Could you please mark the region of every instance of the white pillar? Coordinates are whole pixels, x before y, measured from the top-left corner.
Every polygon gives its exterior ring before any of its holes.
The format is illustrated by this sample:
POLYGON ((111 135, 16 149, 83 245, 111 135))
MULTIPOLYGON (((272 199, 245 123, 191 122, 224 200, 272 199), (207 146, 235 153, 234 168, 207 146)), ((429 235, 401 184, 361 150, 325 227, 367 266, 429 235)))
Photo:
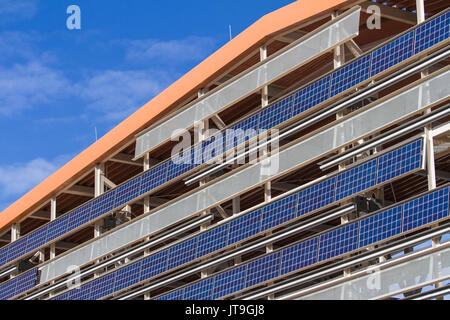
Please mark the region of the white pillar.
MULTIPOLYGON (((50 221, 52 221, 56 219, 56 197, 52 197, 50 203, 50 221)), ((50 259, 51 259, 55 258, 56 254, 56 252, 55 243, 54 243, 50 245, 50 259)))
POLYGON ((416 0, 416 7, 417 23, 419 24, 425 21, 425 13, 424 0, 416 0))

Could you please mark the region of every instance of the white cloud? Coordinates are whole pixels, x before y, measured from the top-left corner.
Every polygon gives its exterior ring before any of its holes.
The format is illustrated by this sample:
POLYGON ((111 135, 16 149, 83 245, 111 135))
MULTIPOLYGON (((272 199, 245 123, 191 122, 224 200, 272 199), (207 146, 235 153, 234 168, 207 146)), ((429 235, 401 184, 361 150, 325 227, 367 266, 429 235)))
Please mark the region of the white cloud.
POLYGON ((37 11, 37 1, 33 0, 0 0, 0 23, 4 23, 12 21, 33 18, 37 11))

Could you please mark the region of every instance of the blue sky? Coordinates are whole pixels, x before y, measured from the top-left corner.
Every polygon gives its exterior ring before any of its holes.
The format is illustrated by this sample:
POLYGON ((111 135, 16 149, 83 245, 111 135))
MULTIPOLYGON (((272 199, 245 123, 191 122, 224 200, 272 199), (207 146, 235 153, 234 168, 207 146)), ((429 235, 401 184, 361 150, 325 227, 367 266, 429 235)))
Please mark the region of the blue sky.
POLYGON ((0 137, 2 152, 0 158, 0 211, 13 202, 95 141, 95 127, 99 138, 137 109, 228 41, 230 23, 234 37, 265 14, 293 2, 292 0, 194 1, 94 0, 0 0, 0 137), (74 4, 81 8, 81 30, 70 30, 66 28, 67 7, 74 4))

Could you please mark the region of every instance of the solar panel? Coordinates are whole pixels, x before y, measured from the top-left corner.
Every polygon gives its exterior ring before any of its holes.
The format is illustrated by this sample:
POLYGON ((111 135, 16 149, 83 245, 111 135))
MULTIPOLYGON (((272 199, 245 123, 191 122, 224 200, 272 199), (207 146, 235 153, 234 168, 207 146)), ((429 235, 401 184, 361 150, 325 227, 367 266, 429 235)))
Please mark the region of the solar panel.
POLYGON ((258 132, 257 128, 259 123, 259 113, 256 113, 233 126, 226 130, 226 139, 225 150, 230 150, 235 147, 256 136, 258 132))
POLYGON ((298 195, 294 194, 287 197, 277 201, 271 203, 263 207, 262 210, 263 211, 262 218, 261 231, 269 229, 284 223, 295 218, 296 214, 297 199, 298 195))
POLYGON ((12 279, 0 285, 0 300, 7 300, 13 297, 15 292, 16 282, 17 284, 17 278, 12 279))
POLYGON ((203 256, 220 249, 225 247, 227 243, 227 240, 229 224, 224 224, 224 225, 217 227, 199 235, 198 239, 197 258, 203 256))
POLYGON ((158 253, 152 255, 142 260, 142 268, 141 272, 140 281, 146 280, 166 271, 167 269, 167 264, 168 250, 165 250, 158 253))
POLYGON ((267 130, 272 128, 282 123, 291 118, 292 114, 292 110, 293 96, 291 95, 279 101, 272 105, 266 107, 260 112, 259 125, 259 129, 263 130, 267 130))
POLYGON ((9 246, 6 246, 0 249, 0 266, 4 265, 8 260, 7 261, 7 256, 9 248, 9 246))
POLYGON ((115 272, 116 274, 114 288, 114 292, 116 292, 133 285, 139 282, 142 263, 142 261, 137 262, 130 265, 120 269, 115 272))
POLYGON ((424 24, 416 29, 415 46, 415 54, 419 53, 427 49, 444 40, 449 38, 450 34, 449 30, 450 22, 450 12, 446 12, 446 13, 424 24))
POLYGON ((141 195, 146 193, 163 184, 166 182, 167 169, 169 161, 167 161, 155 167, 150 169, 143 174, 142 176, 141 191, 141 195))
POLYGON ((361 220, 360 224, 359 245, 360 248, 364 247, 401 233, 402 221, 402 205, 397 206, 369 217, 365 219, 361 220))
POLYGON ((72 294, 69 296, 69 300, 89 300, 90 298, 91 291, 92 287, 92 282, 91 282, 84 285, 83 285, 79 288, 75 289, 70 292, 72 294))
POLYGON ((93 202, 90 202, 78 208, 68 214, 70 216, 67 228, 67 232, 75 229, 82 225, 83 225, 90 221, 90 214, 92 203, 93 202))
POLYGON ((36 285, 37 277, 37 269, 33 269, 17 277, 17 282, 14 294, 14 296, 18 295, 31 289, 36 285))
POLYGON ((380 157, 378 161, 377 180, 377 184, 385 182, 396 177, 400 176, 413 170, 421 168, 422 139, 419 139, 400 148, 392 151, 380 157))
POLYGON ((242 266, 228 270, 215 276, 213 295, 213 300, 226 296, 232 293, 237 292, 244 289, 245 285, 246 265, 242 265, 242 266))
POLYGON ((26 252, 32 251, 32 250, 42 246, 46 243, 46 237, 48 229, 48 225, 45 226, 31 233, 27 236, 28 238, 27 247, 26 252))
POLYGON ((331 76, 326 76, 313 83, 306 87, 294 93, 293 106, 293 117, 325 101, 329 98, 330 84, 331 76))
POLYGON ((336 182, 336 176, 326 180, 303 190, 298 193, 297 216, 301 216, 308 213, 312 212, 318 209, 326 206, 334 202, 336 182))
POLYGON ((281 256, 280 252, 276 252, 247 263, 246 286, 247 288, 255 285, 269 280, 279 276, 280 270, 280 260, 281 256))
POLYGON ((169 250, 168 265, 168 270, 184 264, 196 258, 196 254, 197 242, 197 238, 192 238, 170 248, 169 250))
POLYGON ((119 186, 116 190, 116 194, 114 206, 116 208, 136 198, 140 195, 141 176, 138 177, 124 184, 119 186))
POLYGON ((450 188, 447 187, 423 196, 410 201, 404 204, 403 227, 403 232, 409 231, 419 227, 439 220, 449 216, 449 192, 450 188))
POLYGON ((167 168, 168 166, 167 173, 167 180, 165 181, 169 181, 191 170, 196 166, 194 166, 193 153, 193 149, 190 149, 185 152, 189 152, 188 156, 186 156, 186 160, 183 155, 181 158, 177 158, 171 159, 168 161, 167 168))
POLYGON ((118 190, 114 189, 98 197, 92 201, 92 205, 90 213, 90 220, 93 220, 97 218, 114 209, 114 204, 116 192, 118 190))
POLYGON ((379 73, 409 58, 413 55, 414 37, 415 31, 412 31, 390 42, 376 50, 372 53, 372 57, 371 76, 374 76, 379 73))
POLYGON ((164 295, 157 298, 155 299, 158 300, 183 300, 184 290, 184 288, 177 290, 169 293, 169 294, 164 295))
POLYGON ((242 216, 230 222, 230 227, 228 241, 228 245, 235 243, 252 236, 260 232, 261 215, 262 211, 261 209, 257 209, 257 210, 242 216))
POLYGON ((97 279, 91 282, 92 289, 90 295, 89 300, 97 300, 108 295, 113 293, 114 281, 116 273, 114 272, 107 275, 97 279))
POLYGON ((7 258, 7 262, 12 261, 18 258, 26 253, 27 243, 28 237, 23 237, 13 242, 9 245, 9 248, 7 258))
POLYGON ((368 162, 353 168, 340 174, 337 176, 336 193, 336 201, 343 199, 349 196, 354 195, 362 191, 375 186, 376 174, 377 158, 368 162))
POLYGON ((369 78, 370 69, 371 55, 366 55, 343 67, 332 73, 330 95, 332 97, 356 85, 369 78))
POLYGON ((45 242, 49 242, 61 236, 67 232, 67 227, 70 216, 71 215, 65 215, 53 221, 48 224, 48 231, 47 233, 45 242))
POLYGON ((280 275, 286 274, 316 263, 317 261, 318 237, 316 237, 286 248, 282 250, 281 257, 281 268, 280 275))
POLYGON ((359 222, 354 223, 349 223, 344 226, 321 235, 319 242, 319 261, 327 260, 341 255, 354 250, 358 248, 358 236, 359 222))
POLYGON ((212 298, 212 292, 213 288, 214 278, 208 278, 206 279, 201 281, 187 287, 185 287, 184 295, 183 300, 211 300, 212 298))
POLYGON ((203 149, 202 150, 203 159, 202 163, 206 163, 206 162, 210 161, 209 163, 213 163, 215 162, 211 160, 220 155, 223 154, 225 145, 226 144, 225 139, 225 134, 224 136, 221 132, 205 140, 203 149))

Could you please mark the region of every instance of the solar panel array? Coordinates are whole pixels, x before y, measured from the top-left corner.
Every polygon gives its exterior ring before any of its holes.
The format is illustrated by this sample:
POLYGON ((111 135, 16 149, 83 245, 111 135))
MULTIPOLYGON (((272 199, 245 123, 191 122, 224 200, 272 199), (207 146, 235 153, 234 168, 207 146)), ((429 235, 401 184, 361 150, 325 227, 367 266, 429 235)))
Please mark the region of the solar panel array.
POLYGON ((0 300, 6 300, 11 298, 21 293, 29 290, 36 285, 37 277, 37 269, 33 269, 6 282, 0 284, 0 300))
MULTIPOLYGON (((142 262, 136 262, 133 270, 140 270, 139 277, 135 274, 125 279, 127 271, 123 271, 117 277, 119 283, 115 285, 115 291, 131 286, 188 263, 212 253, 238 243, 243 240, 247 240, 256 235, 279 226, 285 223, 308 213, 304 210, 308 208, 310 213, 340 199, 335 198, 339 176, 347 176, 347 172, 345 171, 333 177, 269 204, 263 207, 211 229, 162 251, 145 258, 142 262), (301 205, 304 201, 305 206, 301 205)), ((306 265, 312 261, 325 260, 341 252, 345 252, 356 249, 359 225, 349 224, 345 228, 335 230, 320 239, 321 252, 319 256, 305 254, 318 244, 315 240, 299 244, 295 252, 286 251, 285 256, 294 255, 303 251, 303 255, 288 261, 281 259, 283 272, 302 265, 306 265)), ((248 283, 255 283, 275 270, 270 269, 271 262, 263 260, 254 263, 251 271, 253 275, 248 283)), ((417 153, 421 155, 421 149, 413 149, 416 153, 398 152, 398 150, 410 150, 412 146, 417 145, 417 141, 413 141, 403 146, 389 152, 403 155, 407 154, 410 158, 415 158, 417 153)), ((367 168, 367 162, 347 171, 355 172, 358 167, 367 168)), ((382 155, 368 162, 375 162, 375 169, 378 160, 386 155, 382 155)), ((354 179, 366 180, 366 176, 360 175, 354 179)), ((225 284, 221 290, 225 292, 229 289, 225 284)), ((418 161, 418 167, 413 169, 420 168, 421 161, 418 161)), ((234 278, 232 274, 223 277, 234 278)))
MULTIPOLYGON (((391 67, 394 63, 398 63, 450 37, 449 25, 450 17, 450 12, 446 12, 402 36, 393 40, 372 52, 357 59, 328 75, 295 92, 270 106, 234 125, 231 129, 252 130, 233 139, 222 141, 225 152, 257 135, 260 129, 266 130, 310 109, 322 102, 391 67)), ((194 159, 193 163, 175 163, 169 160, 154 167, 137 177, 104 194, 33 232, 38 233, 33 246, 28 246, 24 249, 17 247, 11 251, 11 256, 7 253, 12 244, 0 250, 0 267, 66 233, 70 232, 113 210, 118 209, 126 203, 145 194, 204 163, 212 157, 195 157, 191 149, 189 156, 194 159), (67 223, 59 221, 63 219, 68 219, 67 223), (52 231, 47 236, 47 228, 52 231)), ((200 150, 205 150, 212 142, 207 140, 202 142, 200 150)))

